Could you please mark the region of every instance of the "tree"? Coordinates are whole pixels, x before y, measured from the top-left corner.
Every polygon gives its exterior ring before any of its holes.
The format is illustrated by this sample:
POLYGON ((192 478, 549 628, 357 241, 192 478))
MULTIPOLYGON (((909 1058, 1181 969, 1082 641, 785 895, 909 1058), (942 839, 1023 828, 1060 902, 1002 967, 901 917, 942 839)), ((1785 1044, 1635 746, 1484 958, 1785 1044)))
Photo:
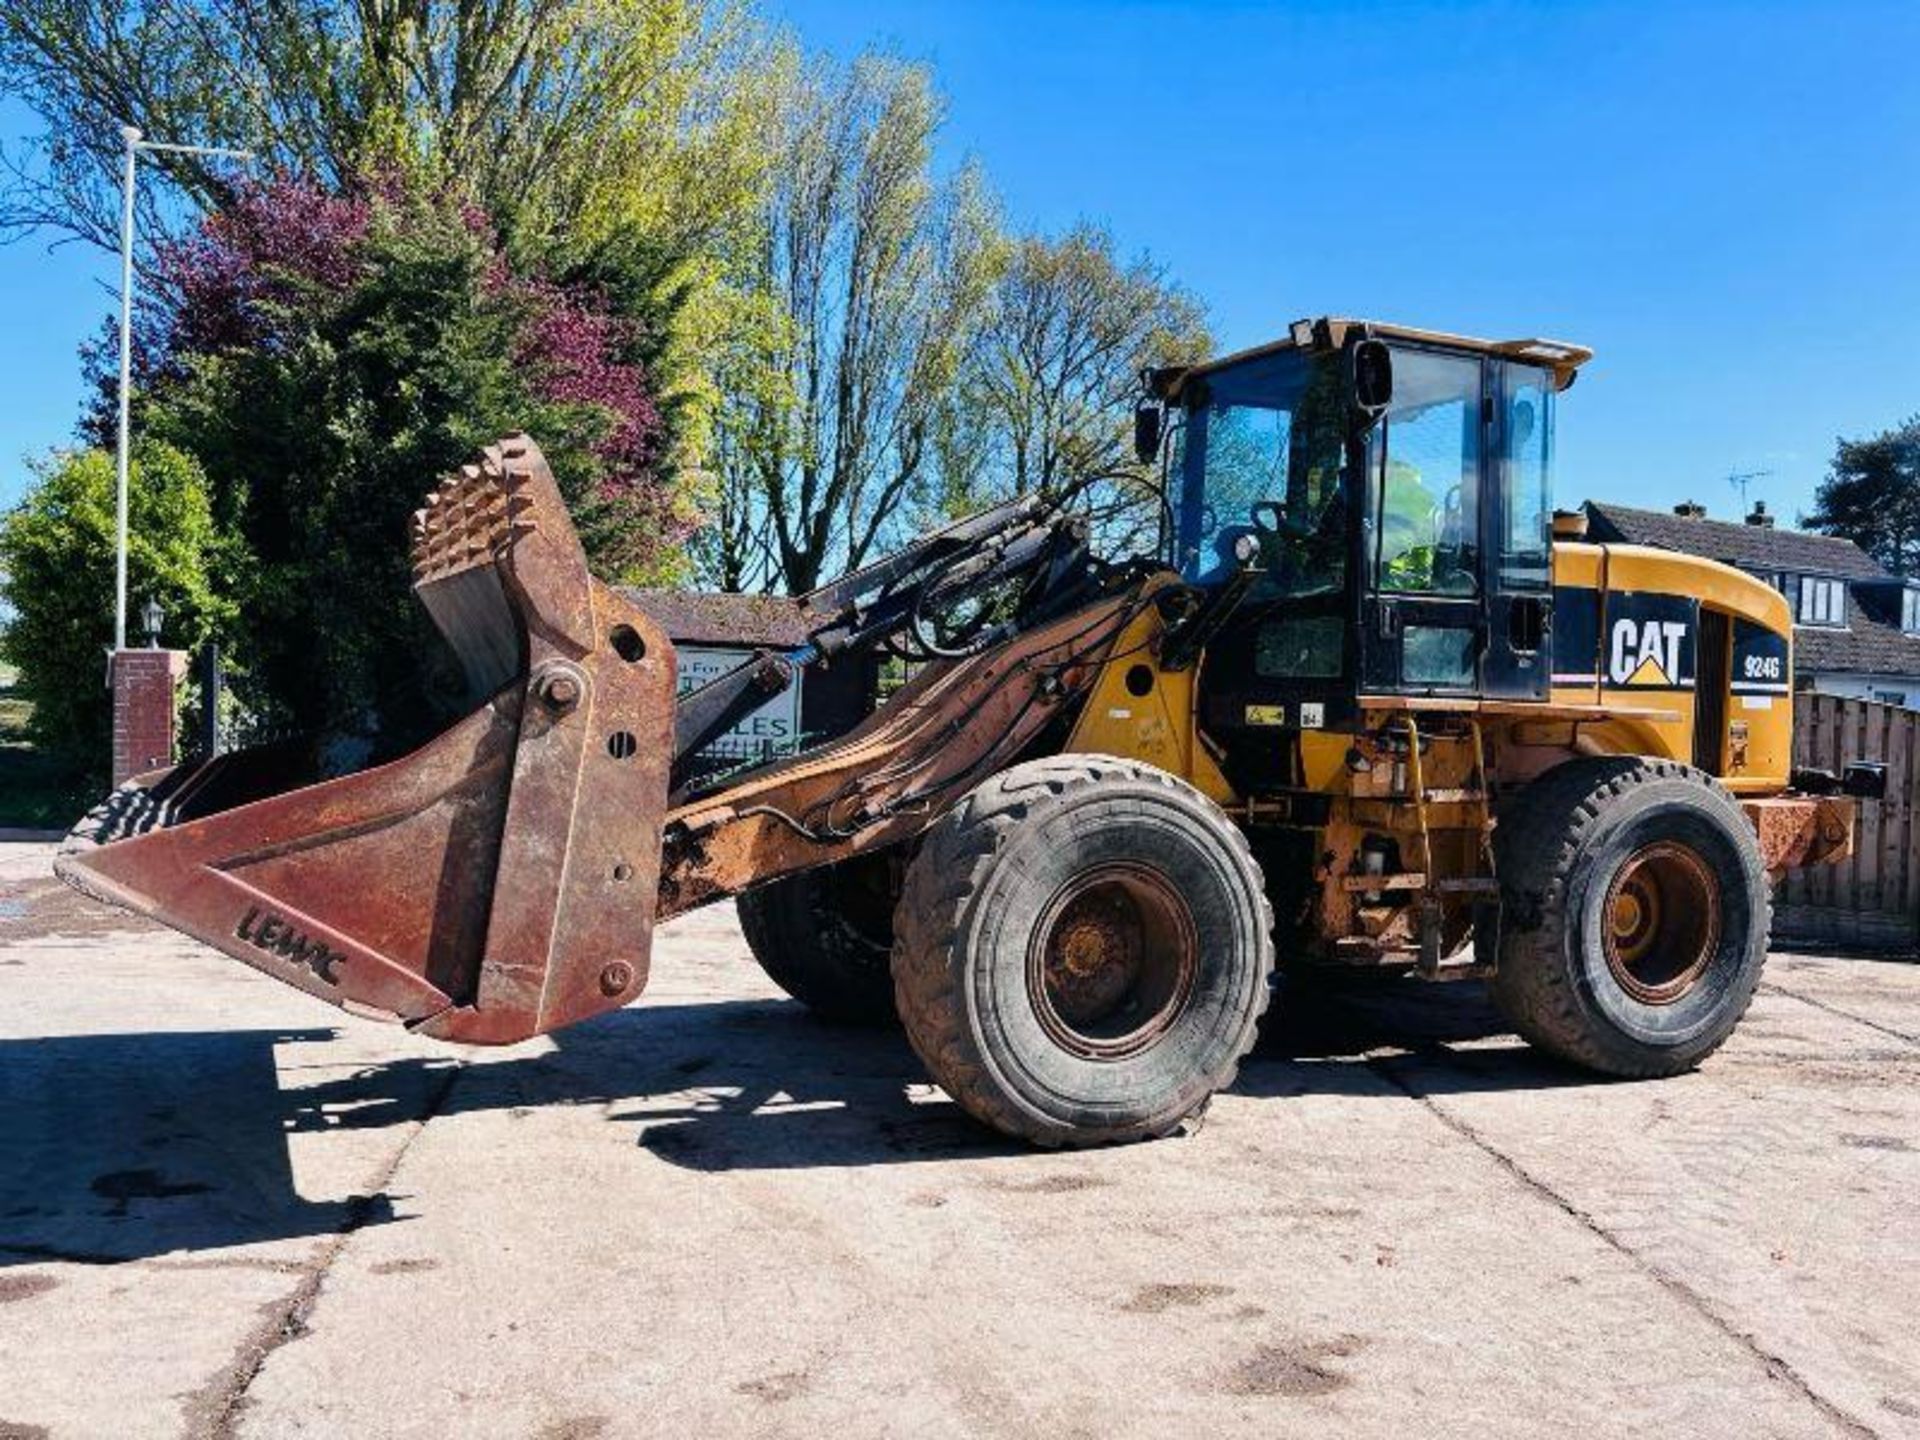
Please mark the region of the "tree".
POLYGON ((978 329, 970 340, 944 433, 949 507, 967 509, 1011 493, 1086 483, 1096 512, 1108 523, 1110 545, 1129 544, 1143 523, 1157 526, 1157 503, 1143 508, 1145 478, 1132 453, 1130 417, 1145 367, 1198 361, 1210 345, 1201 305, 1148 258, 1122 262, 1109 231, 1083 223, 1056 239, 1030 234, 1012 242, 978 329))
MULTIPOLYGON (((15 224, 53 226, 107 245, 117 241, 120 123, 131 123, 164 140, 249 147, 268 170, 303 175, 334 191, 396 168, 435 180, 486 206, 511 235, 649 214, 658 227, 696 231, 735 202, 742 167, 740 78, 762 44, 733 0, 447 0, 346 4, 331 0, 11 0, 0 12, 0 90, 22 97, 46 125, 32 157, 16 157, 7 216, 15 224)), ((155 234, 184 198, 192 211, 220 208, 234 197, 232 167, 194 155, 152 155, 159 180, 144 228, 155 234)))
POLYGON ((1864 440, 1837 439, 1834 459, 1817 492, 1815 511, 1802 522, 1810 529, 1852 540, 1893 573, 1904 576, 1920 575, 1920 418, 1919 414, 1892 429, 1864 440))
POLYGON ((759 352, 739 356, 729 370, 713 449, 721 526, 708 540, 707 569, 723 581, 804 592, 833 569, 856 567, 889 537, 933 481, 932 447, 939 408, 957 373, 965 342, 991 283, 994 227, 982 184, 970 168, 943 183, 931 174, 931 154, 941 109, 925 70, 869 56, 839 71, 788 57, 782 85, 773 175, 755 248, 743 267, 742 288, 764 299, 769 318, 759 352))
POLYGON ((502 433, 523 428, 540 437, 597 570, 611 578, 659 580, 675 574, 677 540, 691 520, 663 452, 664 434, 643 367, 631 358, 631 326, 605 308, 601 294, 516 267, 482 212, 396 182, 344 198, 288 181, 241 193, 189 240, 163 249, 159 268, 169 304, 147 318, 145 429, 198 458, 210 479, 212 514, 234 543, 224 585, 240 609, 236 629, 248 708, 265 721, 361 730, 398 745, 432 732, 453 696, 448 659, 409 592, 406 520, 435 480, 502 433))
MULTIPOLYGON (((700 344, 715 332, 717 277, 753 221, 766 173, 769 46, 744 0, 436 0, 349 4, 339 0, 11 0, 0 8, 0 94, 18 98, 44 122, 40 138, 0 161, 0 231, 48 230, 117 248, 122 122, 164 141, 246 147, 257 155, 252 175, 295 177, 325 196, 350 195, 394 181, 484 210, 517 264, 601 291, 611 312, 630 322, 678 461, 689 461, 706 442, 713 399, 700 344)), ((142 161, 139 267, 152 279, 165 246, 244 198, 243 180, 230 162, 156 151, 142 161)))
MULTIPOLYGON (((111 703, 104 669, 114 621, 115 462, 110 452, 90 450, 60 455, 42 466, 24 498, 0 520, 0 595, 15 612, 0 634, 0 655, 20 670, 22 691, 32 704, 31 729, 37 745, 86 771, 104 773, 110 749, 111 703)), ((222 633, 234 623, 234 607, 213 582, 220 554, 205 478, 195 461, 168 445, 149 442, 137 450, 129 473, 129 610, 136 617, 150 598, 165 611, 165 640, 175 647, 190 647, 222 633)))

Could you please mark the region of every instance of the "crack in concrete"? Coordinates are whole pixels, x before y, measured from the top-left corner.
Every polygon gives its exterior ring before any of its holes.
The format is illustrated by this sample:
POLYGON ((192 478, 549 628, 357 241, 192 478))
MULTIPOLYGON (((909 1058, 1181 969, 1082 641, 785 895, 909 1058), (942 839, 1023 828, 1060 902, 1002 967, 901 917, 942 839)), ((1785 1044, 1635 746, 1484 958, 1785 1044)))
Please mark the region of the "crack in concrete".
POLYGON ((262 1320, 242 1340, 231 1361, 198 1390, 185 1397, 186 1433, 190 1440, 231 1440, 248 1391, 273 1351, 302 1334, 330 1270, 354 1233, 372 1217, 376 1200, 386 1190, 412 1146, 443 1107, 464 1066, 449 1067, 408 1134, 373 1176, 365 1193, 351 1197, 341 1224, 310 1260, 291 1268, 302 1278, 286 1296, 262 1308, 262 1320))
POLYGON ((1780 995, 1829 1014, 1863 1026, 1912 1046, 1920 1047, 1920 1037, 1891 1027, 1781 985, 1775 981, 1762 981, 1758 988, 1763 993, 1780 995))
POLYGON ((1439 1104, 1432 1094, 1398 1072, 1418 1060, 1454 1059, 1452 1050, 1442 1044, 1418 1056, 1373 1053, 1366 1057, 1367 1067, 1426 1109, 1442 1124, 1481 1151, 1524 1188, 1555 1207, 1632 1264, 1640 1272, 1701 1317, 1760 1364, 1770 1379, 1782 1382, 1812 1405, 1823 1417, 1857 1440, 1880 1440, 1880 1433, 1819 1393, 1787 1359, 1764 1347, 1754 1335, 1733 1324, 1714 1304, 1684 1280, 1649 1260, 1585 1209, 1527 1169, 1523 1164, 1482 1136, 1477 1129, 1439 1104))

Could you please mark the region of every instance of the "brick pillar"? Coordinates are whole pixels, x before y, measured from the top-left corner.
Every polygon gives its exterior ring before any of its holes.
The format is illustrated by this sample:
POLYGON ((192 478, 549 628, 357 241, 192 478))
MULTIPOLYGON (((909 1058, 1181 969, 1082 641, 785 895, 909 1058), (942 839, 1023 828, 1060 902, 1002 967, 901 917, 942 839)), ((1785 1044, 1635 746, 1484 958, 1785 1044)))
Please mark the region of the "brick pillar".
POLYGON ((186 652, 160 649, 128 649, 115 652, 112 658, 113 722, 113 783, 116 787, 128 778, 173 763, 176 709, 175 690, 187 669, 186 652))

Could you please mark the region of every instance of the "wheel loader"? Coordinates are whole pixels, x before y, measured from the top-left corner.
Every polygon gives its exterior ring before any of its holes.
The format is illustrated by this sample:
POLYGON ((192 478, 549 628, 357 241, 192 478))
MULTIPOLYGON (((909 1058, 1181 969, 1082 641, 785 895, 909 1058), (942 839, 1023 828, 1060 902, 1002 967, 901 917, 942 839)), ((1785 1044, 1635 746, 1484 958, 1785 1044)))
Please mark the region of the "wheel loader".
POLYGON ((1098 527, 1063 496, 1024 496, 938 531, 795 602, 808 643, 761 654, 676 701, 672 642, 641 605, 594 577, 534 441, 510 437, 437 487, 412 523, 416 591, 465 670, 472 713, 405 758, 306 785, 285 749, 247 750, 130 781, 83 822, 57 868, 82 890, 150 915, 312 995, 453 1043, 510 1044, 632 1002, 644 989, 656 923, 734 896, 753 952, 785 989, 829 1016, 899 1020, 935 1082, 982 1122, 1041 1146, 1077 1146, 1168 1134, 1231 1081, 1283 972, 1362 968, 1435 980, 1481 977, 1518 1033, 1544 1052, 1608 1076, 1657 1077, 1687 1070, 1725 1041, 1753 997, 1767 949, 1772 885, 1786 869, 1845 856, 1872 771, 1790 776, 1793 630, 1786 600, 1758 578, 1680 553, 1593 543, 1550 502, 1554 407, 1591 352, 1544 340, 1492 341, 1329 317, 1296 323, 1277 344, 1144 376, 1135 447, 1161 478, 1158 554, 1103 558, 1098 527), (704 744, 810 671, 869 661, 882 648, 912 676, 864 718, 788 757, 716 779, 693 762, 704 744))

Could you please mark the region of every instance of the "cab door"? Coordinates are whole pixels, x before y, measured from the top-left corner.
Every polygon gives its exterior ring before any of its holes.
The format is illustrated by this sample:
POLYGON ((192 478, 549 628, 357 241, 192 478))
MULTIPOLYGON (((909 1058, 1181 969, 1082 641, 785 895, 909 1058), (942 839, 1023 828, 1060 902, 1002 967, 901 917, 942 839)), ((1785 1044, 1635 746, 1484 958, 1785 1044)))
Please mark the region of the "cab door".
POLYGON ((1550 455, 1554 385, 1552 373, 1535 366, 1490 360, 1486 366, 1490 463, 1485 468, 1482 553, 1487 606, 1486 646, 1481 666, 1481 693, 1489 698, 1546 700, 1550 684, 1552 611, 1550 455))
POLYGON ((1395 347, 1393 403, 1368 437, 1366 511, 1363 529, 1361 633, 1363 687, 1374 693, 1545 700, 1549 692, 1552 618, 1550 462, 1552 375, 1547 370, 1474 355, 1395 347))
POLYGON ((1481 560, 1484 527, 1481 474, 1487 446, 1485 367, 1478 356, 1395 346, 1393 402, 1368 436, 1362 571, 1364 586, 1360 620, 1363 688, 1373 693, 1478 695, 1488 630, 1481 560))

